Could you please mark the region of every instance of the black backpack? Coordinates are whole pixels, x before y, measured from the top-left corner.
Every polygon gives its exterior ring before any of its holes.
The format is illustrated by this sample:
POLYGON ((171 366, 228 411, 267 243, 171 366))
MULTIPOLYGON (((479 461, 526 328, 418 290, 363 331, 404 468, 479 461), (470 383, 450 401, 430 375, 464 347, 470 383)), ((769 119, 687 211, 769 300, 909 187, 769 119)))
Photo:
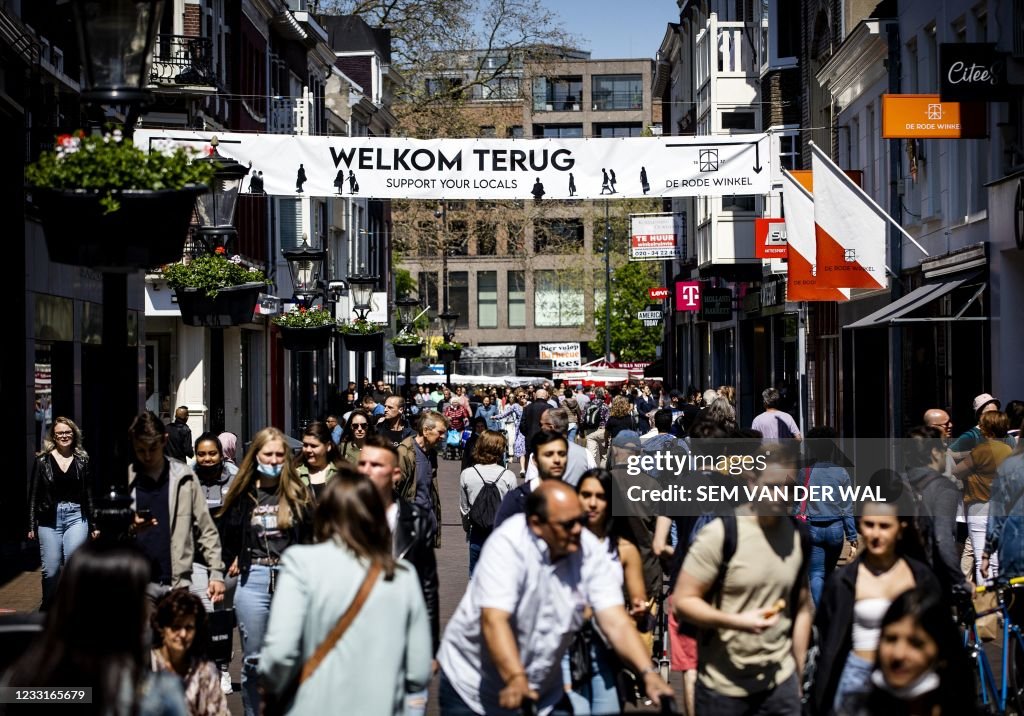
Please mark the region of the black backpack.
POLYGON ((597 430, 600 426, 600 410, 601 404, 595 400, 588 404, 583 421, 583 428, 588 431, 597 430))
POLYGON ((790 429, 785 421, 781 417, 776 417, 778 429, 778 439, 790 439, 795 437, 794 433, 790 429))
POLYGON ((502 496, 496 484, 501 475, 491 482, 486 481, 477 468, 473 466, 483 482, 483 486, 473 502, 467 516, 471 529, 479 535, 489 534, 493 529, 496 516, 502 500, 502 496))

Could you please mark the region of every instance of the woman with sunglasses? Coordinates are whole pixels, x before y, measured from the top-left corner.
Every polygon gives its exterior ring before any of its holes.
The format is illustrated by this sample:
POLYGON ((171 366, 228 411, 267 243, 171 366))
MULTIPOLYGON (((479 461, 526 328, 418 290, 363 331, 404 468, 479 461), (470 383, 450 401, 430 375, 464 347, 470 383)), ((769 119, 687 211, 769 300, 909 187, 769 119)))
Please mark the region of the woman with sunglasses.
POLYGON ((355 465, 359 463, 359 455, 367 436, 371 429, 371 418, 368 412, 361 408, 352 411, 346 424, 339 447, 341 459, 355 465))
POLYGON ((29 486, 29 540, 39 538, 42 567, 42 609, 47 610, 53 598, 62 566, 89 537, 89 522, 93 507, 93 487, 88 455, 82 447, 82 432, 70 418, 58 417, 53 421, 42 451, 37 454, 29 486))

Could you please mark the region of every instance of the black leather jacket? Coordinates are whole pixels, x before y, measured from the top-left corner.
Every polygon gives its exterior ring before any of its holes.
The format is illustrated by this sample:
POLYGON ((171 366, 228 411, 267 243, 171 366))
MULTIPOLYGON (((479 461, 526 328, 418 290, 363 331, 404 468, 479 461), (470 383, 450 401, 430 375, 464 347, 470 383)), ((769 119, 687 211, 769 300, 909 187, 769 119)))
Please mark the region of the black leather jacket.
POLYGON ((394 538, 394 553, 396 557, 406 560, 412 564, 418 575, 430 620, 433 650, 436 654, 440 641, 439 598, 437 565, 435 552, 432 541, 429 537, 432 523, 430 517, 421 508, 410 503, 400 497, 396 496, 399 512, 394 538))
MULTIPOLYGON (((36 532, 40 522, 53 523, 56 518, 56 505, 54 497, 54 478, 49 451, 35 457, 33 471, 29 484, 28 496, 29 516, 29 531, 36 532)), ((92 472, 88 455, 82 451, 76 451, 73 459, 83 483, 82 488, 83 500, 81 504, 84 519, 91 522, 94 511, 94 489, 92 472)))

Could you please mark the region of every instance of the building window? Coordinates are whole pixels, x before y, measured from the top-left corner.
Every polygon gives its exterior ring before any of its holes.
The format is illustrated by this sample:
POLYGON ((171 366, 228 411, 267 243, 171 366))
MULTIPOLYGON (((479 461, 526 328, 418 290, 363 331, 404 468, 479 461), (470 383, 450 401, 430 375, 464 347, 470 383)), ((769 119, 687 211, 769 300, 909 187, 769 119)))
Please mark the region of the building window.
POLYGON ((450 221, 448 231, 447 244, 449 256, 468 256, 468 227, 465 221, 450 221))
POLYGON ((722 197, 722 207, 723 211, 753 212, 755 208, 755 195, 732 195, 722 197))
POLYGON ((535 78, 533 87, 534 95, 534 111, 580 111, 582 98, 582 77, 577 76, 571 77, 535 78))
POLYGON ((478 307, 477 328, 496 328, 498 324, 497 311, 497 271, 479 271, 477 275, 477 293, 478 307))
POLYGON ((584 319, 584 309, 583 292, 578 280, 578 275, 573 276, 571 272, 560 272, 552 270, 542 270, 534 272, 534 326, 539 327, 573 327, 581 325, 584 319))
POLYGON ((534 137, 541 138, 583 138, 583 130, 582 125, 534 125, 534 137))
POLYGON ((799 134, 779 134, 779 154, 781 166, 788 171, 792 171, 800 168, 801 145, 799 134))
POLYGON ((584 230, 582 218, 559 218, 557 219, 543 219, 534 221, 534 239, 535 253, 542 254, 561 254, 578 253, 583 250, 584 236, 584 230))
POLYGON ((626 137, 641 137, 643 132, 643 127, 641 123, 622 123, 620 124, 593 124, 593 136, 603 138, 626 137))
POLYGON ((755 129, 755 114, 752 112, 728 111, 722 111, 721 116, 722 130, 729 130, 752 131, 755 129))
POLYGON ((522 257, 525 253, 525 227, 523 223, 518 221, 511 221, 506 224, 507 247, 506 251, 509 255, 522 257))
POLYGON ((523 138, 524 134, 523 126, 519 125, 514 125, 506 128, 506 138, 514 138, 516 139, 523 138))
POLYGON ((417 279, 419 299, 422 306, 429 307, 429 316, 434 317, 440 310, 438 296, 438 274, 435 272, 419 272, 417 279))
POLYGON ((479 136, 482 138, 492 138, 496 137, 496 132, 494 126, 481 126, 479 129, 479 136))
POLYGON ((456 324, 456 328, 468 328, 470 311, 468 272, 464 271, 450 271, 448 293, 451 310, 459 314, 456 324))
POLYGON ((508 327, 513 328, 522 328, 526 326, 526 309, 525 302, 526 292, 524 271, 507 271, 507 295, 508 327))
POLYGON ((462 78, 431 78, 426 80, 425 90, 428 96, 434 96, 451 95, 452 98, 459 98, 462 94, 460 89, 462 82, 462 78))
POLYGON ((477 255, 493 256, 497 254, 497 225, 491 222, 477 221, 475 225, 475 233, 477 245, 476 251, 477 255))
POLYGON ((595 75, 592 79, 592 98, 594 111, 622 110, 641 110, 643 101, 642 76, 638 75, 595 75))

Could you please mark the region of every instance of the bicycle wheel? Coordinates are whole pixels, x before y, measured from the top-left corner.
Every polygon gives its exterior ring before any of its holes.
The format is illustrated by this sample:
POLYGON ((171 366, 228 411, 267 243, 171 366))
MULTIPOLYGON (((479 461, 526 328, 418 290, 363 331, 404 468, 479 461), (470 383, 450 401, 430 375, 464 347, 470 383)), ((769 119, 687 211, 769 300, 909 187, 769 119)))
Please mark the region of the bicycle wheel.
POLYGON ((1024 642, 1020 630, 1015 627, 1010 633, 1010 644, 1008 648, 1006 657, 1009 661, 1007 665, 1007 690, 1006 713, 1018 716, 1024 716, 1024 642))

